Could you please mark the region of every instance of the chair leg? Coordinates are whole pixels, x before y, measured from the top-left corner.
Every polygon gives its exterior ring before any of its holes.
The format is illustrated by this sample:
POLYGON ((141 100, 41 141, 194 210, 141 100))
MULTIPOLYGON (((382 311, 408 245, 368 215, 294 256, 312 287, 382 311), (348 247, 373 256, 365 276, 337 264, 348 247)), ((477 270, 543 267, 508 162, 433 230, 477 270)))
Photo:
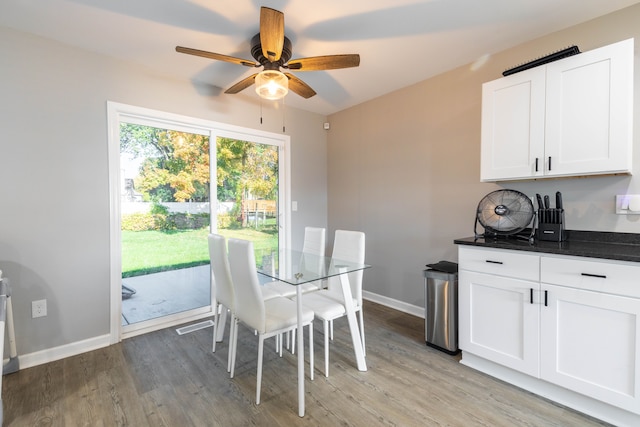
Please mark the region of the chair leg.
POLYGON ((237 329, 238 331, 237 319, 234 318, 232 323, 233 327, 233 338, 231 344, 230 343, 231 349, 231 361, 230 374, 230 378, 233 378, 234 376, 236 358, 237 340, 237 329))
MULTIPOLYGON (((229 337, 228 364, 227 368, 227 372, 231 372, 232 362, 232 358, 235 365, 235 349, 237 345, 237 336, 235 333, 237 326, 237 321, 234 315, 232 313, 231 318, 229 337)), ((233 377, 233 374, 230 376, 233 377)))
POLYGON ((363 314, 363 310, 361 306, 359 312, 359 317, 360 333, 362 342, 363 354, 365 357, 366 355, 365 336, 364 331, 363 314))
POLYGON ((214 320, 213 337, 212 352, 214 352, 215 354, 216 348, 216 343, 218 334, 219 320, 220 317, 219 312, 219 305, 215 304, 214 320))
POLYGON ((294 355, 295 355, 296 343, 296 339, 297 335, 296 332, 296 328, 295 328, 291 330, 292 339, 291 337, 291 342, 292 340, 291 349, 291 354, 294 355))
POLYGON ((333 342, 334 336, 334 331, 333 324, 333 320, 331 320, 329 321, 330 325, 330 338, 333 342))
POLYGON ((310 354, 309 358, 310 362, 310 378, 313 382, 314 378, 314 352, 313 331, 313 321, 309 323, 309 344, 310 354))
POLYGON ((325 320, 323 320, 324 330, 324 348, 325 370, 325 376, 328 377, 329 371, 329 321, 325 320))
POLYGON ((260 398, 261 386, 262 374, 263 354, 264 338, 262 334, 260 334, 259 338, 258 357, 257 374, 256 397, 256 405, 260 404, 260 398))

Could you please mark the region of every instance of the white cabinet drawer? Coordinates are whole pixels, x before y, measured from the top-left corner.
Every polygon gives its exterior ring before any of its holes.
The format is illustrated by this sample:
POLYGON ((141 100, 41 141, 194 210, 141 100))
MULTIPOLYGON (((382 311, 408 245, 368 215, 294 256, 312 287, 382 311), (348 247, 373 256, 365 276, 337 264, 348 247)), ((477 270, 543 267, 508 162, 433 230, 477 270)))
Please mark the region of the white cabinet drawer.
POLYGON ((459 264, 461 269, 508 277, 512 277, 526 280, 539 281, 540 274, 539 262, 540 256, 536 254, 529 254, 522 252, 507 251, 495 249, 489 249, 464 246, 459 246, 459 264))
POLYGON ((640 266, 634 263, 628 263, 617 261, 587 258, 541 256, 541 282, 551 284, 631 297, 640 298, 640 266))

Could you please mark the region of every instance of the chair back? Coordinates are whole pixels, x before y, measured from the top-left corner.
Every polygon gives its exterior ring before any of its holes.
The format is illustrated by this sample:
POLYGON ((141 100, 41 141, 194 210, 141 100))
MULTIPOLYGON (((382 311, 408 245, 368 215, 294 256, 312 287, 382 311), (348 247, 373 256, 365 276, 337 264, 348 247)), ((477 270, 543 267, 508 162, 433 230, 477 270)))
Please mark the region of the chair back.
MULTIPOLYGON (((336 230, 334 239, 334 243, 332 255, 333 259, 360 263, 364 263, 365 257, 365 233, 357 231, 336 230)), ((362 303, 362 292, 363 270, 359 270, 348 274, 352 294, 361 306, 362 303)), ((328 284, 329 290, 340 290, 340 280, 339 276, 329 277, 328 284)))
POLYGON ((266 328, 265 319, 265 310, 264 303, 257 274, 253 244, 251 241, 230 238, 228 241, 229 262, 232 280, 234 288, 236 300, 235 312, 237 317, 250 328, 262 333, 264 333, 266 328))
POLYGON ((305 231, 304 238, 303 248, 302 252, 309 253, 322 256, 325 254, 325 250, 326 232, 325 228, 311 227, 305 227, 305 231))
POLYGON ((211 275, 214 287, 214 293, 218 303, 233 311, 235 310, 234 303, 235 303, 234 292, 227 254, 226 241, 224 236, 211 233, 208 237, 208 241, 211 270, 211 275))
POLYGON ((302 272, 309 272, 312 274, 321 274, 324 269, 325 239, 325 228, 309 227, 305 227, 305 231, 303 249, 303 257, 301 261, 300 270, 302 272))

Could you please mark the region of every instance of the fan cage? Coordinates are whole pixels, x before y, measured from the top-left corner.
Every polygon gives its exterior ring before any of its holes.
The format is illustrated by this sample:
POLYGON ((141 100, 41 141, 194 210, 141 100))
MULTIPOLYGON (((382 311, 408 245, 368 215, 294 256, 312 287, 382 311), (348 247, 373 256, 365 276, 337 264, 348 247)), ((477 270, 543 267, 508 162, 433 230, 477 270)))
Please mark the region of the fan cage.
POLYGON ((531 200, 525 194, 515 190, 504 190, 497 190, 486 195, 479 203, 476 212, 476 225, 474 229, 476 237, 495 236, 508 236, 517 234, 526 229, 532 221, 535 215, 535 211, 531 200), (476 230, 478 221, 485 230, 484 234, 478 234, 476 230))

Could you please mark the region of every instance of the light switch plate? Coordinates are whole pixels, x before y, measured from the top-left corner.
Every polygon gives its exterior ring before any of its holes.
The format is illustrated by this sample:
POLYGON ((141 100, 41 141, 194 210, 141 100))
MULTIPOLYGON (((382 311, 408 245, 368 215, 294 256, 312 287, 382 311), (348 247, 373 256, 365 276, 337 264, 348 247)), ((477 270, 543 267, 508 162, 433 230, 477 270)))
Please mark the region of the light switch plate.
POLYGON ((640 198, 640 195, 634 195, 628 194, 630 195, 616 195, 616 214, 627 215, 640 215, 640 210, 629 210, 629 203, 632 198, 640 198))

